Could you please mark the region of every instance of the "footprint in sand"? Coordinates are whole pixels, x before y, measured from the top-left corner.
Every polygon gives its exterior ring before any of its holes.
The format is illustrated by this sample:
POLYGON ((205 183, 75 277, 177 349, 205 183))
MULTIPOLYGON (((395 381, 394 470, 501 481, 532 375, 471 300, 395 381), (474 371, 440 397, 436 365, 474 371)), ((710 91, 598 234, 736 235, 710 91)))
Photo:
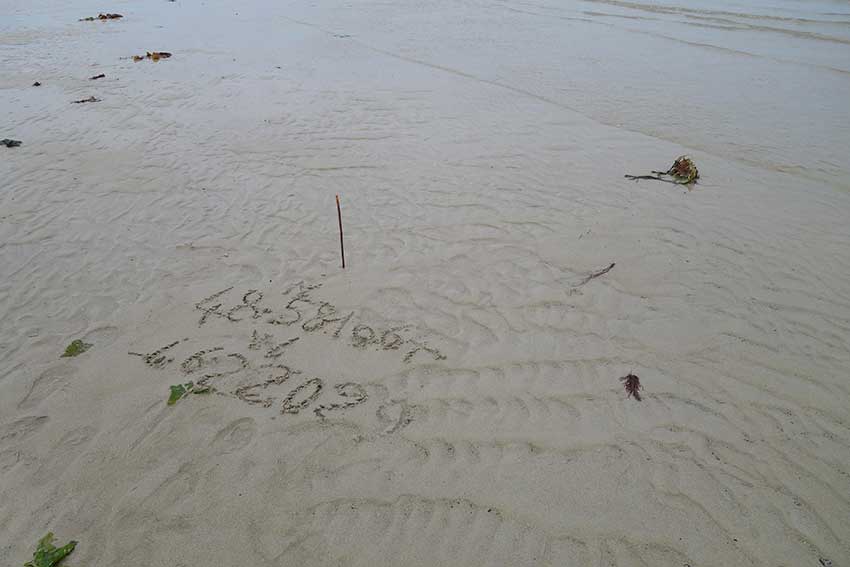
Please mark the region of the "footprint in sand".
POLYGON ((91 426, 83 426, 72 430, 65 434, 60 441, 53 446, 50 451, 41 461, 41 466, 32 476, 32 482, 37 485, 56 479, 57 471, 67 470, 83 453, 96 433, 96 429, 91 426))
POLYGON ((6 424, 0 425, 0 474, 4 473, 9 470, 22 460, 22 456, 21 443, 26 439, 41 429, 50 419, 46 416, 27 416, 6 424))
POLYGON ((250 443, 253 439, 257 431, 257 426, 254 418, 243 418, 234 421, 219 431, 211 442, 210 447, 213 454, 217 456, 227 454, 241 449, 250 443))
POLYGON ((41 373, 32 383, 27 394, 24 398, 18 405, 18 409, 29 409, 35 407, 55 392, 61 389, 66 385, 77 368, 71 363, 60 363, 52 366, 41 373))
POLYGON ((49 420, 49 416, 27 416, 6 424, 0 425, 0 449, 5 449, 22 441, 42 428, 49 420))
POLYGON ((94 345, 94 348, 102 348, 111 345, 118 337, 120 333, 118 327, 112 326, 103 326, 92 329, 83 336, 82 341, 94 345))

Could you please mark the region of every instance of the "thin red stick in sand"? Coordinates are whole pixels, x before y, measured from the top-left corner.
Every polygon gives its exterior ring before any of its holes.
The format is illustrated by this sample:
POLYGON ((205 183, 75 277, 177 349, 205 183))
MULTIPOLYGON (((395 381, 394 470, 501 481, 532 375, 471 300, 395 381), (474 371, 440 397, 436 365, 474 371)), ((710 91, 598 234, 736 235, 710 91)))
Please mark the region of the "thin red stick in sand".
POLYGON ((338 195, 336 195, 336 202, 338 214, 339 227, 340 233, 340 243, 342 263, 342 268, 345 269, 345 257, 344 252, 343 233, 343 229, 342 225, 340 204, 338 195))

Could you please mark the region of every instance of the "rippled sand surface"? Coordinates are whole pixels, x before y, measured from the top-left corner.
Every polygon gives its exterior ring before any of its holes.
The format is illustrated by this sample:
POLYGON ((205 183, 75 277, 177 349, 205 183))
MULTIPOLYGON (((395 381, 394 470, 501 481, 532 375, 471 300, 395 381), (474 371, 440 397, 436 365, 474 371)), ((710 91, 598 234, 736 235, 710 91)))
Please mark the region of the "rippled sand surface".
POLYGON ((850 565, 850 228, 850 9, 845 2, 809 1, 652 3, 615 0, 324 2, 121 1, 111 4, 0 0, 0 136, 24 142, 0 155, 0 557, 11 565, 24 564, 45 532, 80 541, 67 566, 323 565, 832 566, 850 565), (665 168, 684 152, 694 156, 703 177, 693 189, 622 177, 665 168), (334 195, 340 194, 348 268, 340 269, 334 195), (642 401, 627 397, 619 377, 640 376, 642 401), (156 50, 174 53, 168 60, 134 62, 130 56, 156 50), (93 346, 78 357, 59 357, 75 338, 93 346), (171 385, 190 384, 194 392, 167 406, 171 385), (120 21, 79 22, 102 11, 122 13, 120 21), (100 103, 71 104, 94 95, 100 103))

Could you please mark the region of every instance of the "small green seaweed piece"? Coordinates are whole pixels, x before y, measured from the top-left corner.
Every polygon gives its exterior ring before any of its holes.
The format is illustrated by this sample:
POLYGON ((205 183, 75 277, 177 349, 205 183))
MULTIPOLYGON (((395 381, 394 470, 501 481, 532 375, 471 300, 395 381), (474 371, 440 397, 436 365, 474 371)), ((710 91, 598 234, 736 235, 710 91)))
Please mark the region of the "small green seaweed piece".
POLYGON ((166 405, 174 405, 178 401, 187 395, 191 392, 194 385, 193 382, 189 382, 185 384, 170 385, 170 395, 166 405))
POLYGON ((78 339, 71 342, 66 348, 64 353, 61 357, 74 357, 79 355, 86 351, 94 345, 87 343, 80 339, 78 339))
POLYGON ((78 542, 72 540, 64 546, 57 548, 52 543, 54 536, 53 532, 48 532, 38 543, 37 549, 33 555, 33 560, 24 564, 24 567, 53 567, 73 551, 78 542))

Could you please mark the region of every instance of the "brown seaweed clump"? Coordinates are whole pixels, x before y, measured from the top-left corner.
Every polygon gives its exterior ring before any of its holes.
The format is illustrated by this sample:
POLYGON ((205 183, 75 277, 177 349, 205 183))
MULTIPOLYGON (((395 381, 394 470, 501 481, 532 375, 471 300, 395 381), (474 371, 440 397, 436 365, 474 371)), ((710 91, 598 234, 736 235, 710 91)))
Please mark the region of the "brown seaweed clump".
POLYGON ((619 379, 624 383, 624 387, 628 394, 626 398, 634 396, 637 401, 642 401, 639 391, 642 387, 640 384, 640 380, 638 376, 631 373, 619 379))
POLYGON ((123 17, 121 14, 113 13, 101 13, 96 17, 90 17, 82 18, 78 21, 94 21, 98 20, 102 21, 106 20, 119 19, 123 17))
POLYGON ((625 178, 633 180, 649 179, 662 181, 675 184, 685 185, 689 185, 695 182, 700 177, 699 172, 693 160, 688 155, 683 155, 678 157, 667 171, 651 171, 652 175, 624 175, 625 178))
POLYGON ((173 55, 169 52, 159 52, 156 51, 152 52, 147 52, 145 56, 137 55, 132 56, 133 61, 137 62, 146 59, 150 59, 153 61, 158 61, 161 59, 169 58, 173 55))
POLYGON ((695 180, 699 178, 699 172, 695 164, 691 158, 685 155, 684 155, 677 158, 665 174, 673 177, 686 184, 694 182, 695 180))

